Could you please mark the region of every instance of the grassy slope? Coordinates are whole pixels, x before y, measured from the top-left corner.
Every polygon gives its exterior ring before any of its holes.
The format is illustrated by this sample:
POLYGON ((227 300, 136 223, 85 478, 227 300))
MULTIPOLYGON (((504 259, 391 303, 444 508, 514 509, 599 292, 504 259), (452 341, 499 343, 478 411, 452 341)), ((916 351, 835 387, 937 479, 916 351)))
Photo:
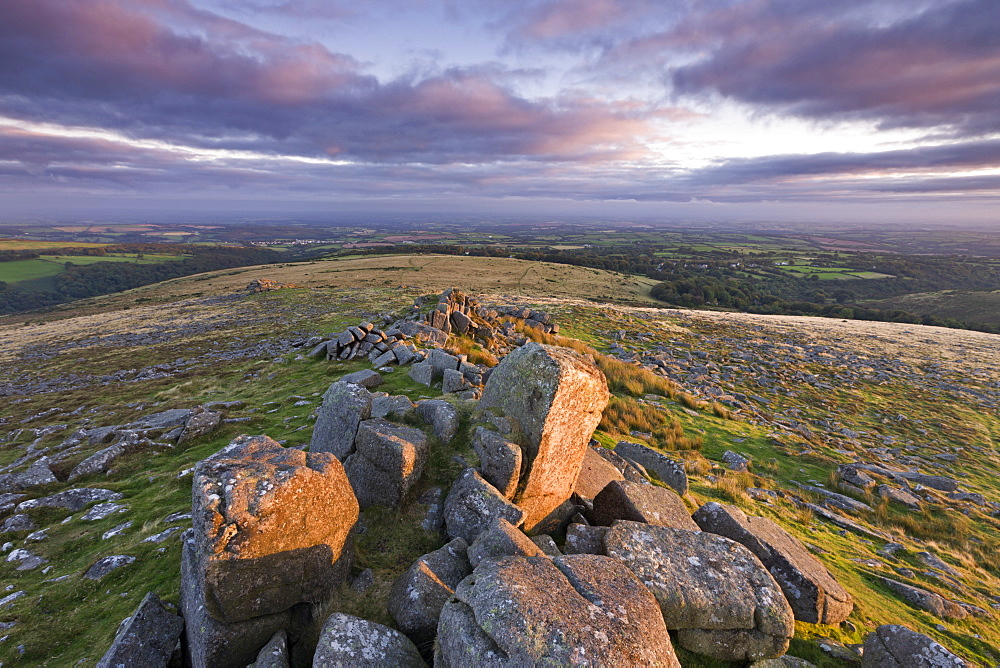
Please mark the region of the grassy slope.
POLYGON ((1000 325, 1000 291, 968 291, 951 290, 939 292, 910 294, 890 299, 869 302, 864 305, 876 308, 901 309, 920 314, 931 314, 939 318, 953 318, 961 321, 986 323, 1000 325))
MULTIPOLYGON (((14 648, 23 643, 28 664, 59 666, 94 662, 110 642, 119 623, 150 589, 176 603, 180 552, 176 534, 161 545, 140 541, 166 528, 165 516, 190 508, 190 476, 177 476, 240 433, 264 433, 292 444, 308 441, 311 408, 292 406, 299 396, 314 402, 332 380, 360 365, 291 360, 289 355, 282 359, 215 361, 187 371, 179 377, 37 395, 2 409, 9 426, 36 427, 75 420, 55 415, 21 425, 23 419, 52 408, 100 407, 95 424, 123 423, 148 412, 218 400, 242 399, 247 405, 228 417, 250 417, 250 423, 229 425, 189 447, 167 453, 132 457, 108 476, 94 476, 77 483, 122 491, 131 510, 96 522, 60 522, 69 512, 43 511, 35 519, 52 526, 45 541, 25 546, 49 560, 51 571, 14 572, 12 564, 0 563, 0 579, 30 594, 0 613, 0 621, 20 620, 0 645, 0 660, 14 657, 14 648), (95 584, 78 577, 91 563, 108 554, 131 554, 139 559, 95 584), (135 524, 119 537, 102 541, 101 534, 128 518, 135 524)), ((499 277, 497 292, 571 296, 591 286, 614 293, 620 277, 590 270, 495 260, 453 258, 377 258, 288 266, 267 271, 244 269, 187 278, 78 304, 33 323, 10 318, 0 323, 0 356, 6 373, 50 377, 70 372, 98 374, 174 360, 252 340, 332 331, 407 305, 414 296, 457 284, 471 292, 483 292, 499 277), (170 335, 138 352, 108 339, 41 360, 17 361, 28 345, 46 348, 117 332, 138 332, 157 323, 170 335), (332 287, 282 291, 233 301, 205 299, 175 302, 196 293, 224 294, 256 277, 332 287), (196 334, 189 326, 208 318, 214 329, 196 334)), ((858 643, 875 624, 897 622, 930 634, 974 661, 993 664, 1000 658, 1000 634, 993 619, 943 622, 903 604, 874 581, 878 573, 895 577, 894 566, 925 570, 912 554, 929 548, 963 571, 964 596, 949 591, 933 580, 918 577, 915 583, 988 608, 980 593, 998 591, 998 521, 973 510, 968 516, 947 512, 918 518, 899 509, 881 507, 877 516, 860 520, 894 534, 910 550, 879 570, 853 560, 873 560, 882 544, 822 522, 782 499, 767 505, 750 500, 742 490, 749 485, 790 490, 792 480, 827 482, 835 465, 851 458, 822 444, 799 456, 806 443, 775 434, 769 425, 718 417, 706 409, 692 415, 678 401, 662 398, 643 402, 644 410, 669 414, 703 442, 702 451, 688 453, 693 495, 700 503, 717 498, 773 519, 822 552, 821 559, 857 599, 852 631, 799 623, 792 653, 825 665, 836 665, 821 655, 814 640, 818 635, 858 643), (754 459, 752 474, 727 474, 717 463, 725 449, 738 449, 754 459)), ((996 471, 1000 419, 960 400, 934 395, 919 387, 867 385, 830 393, 799 387, 795 397, 775 396, 772 411, 803 410, 802 419, 834 417, 855 428, 878 430, 918 444, 927 438, 917 430, 933 424, 935 446, 979 445, 989 452, 954 464, 965 486, 1000 501, 996 471), (904 411, 912 420, 886 426, 883 416, 904 411)), ((723 359, 728 352, 727 336, 751 341, 761 333, 728 323, 674 316, 655 317, 578 302, 549 303, 543 306, 556 314, 566 333, 606 350, 611 332, 622 329, 647 335, 643 348, 680 341, 723 359)), ((391 624, 383 606, 391 581, 418 555, 437 546, 436 540, 413 527, 423 508, 414 502, 400 515, 372 509, 364 514, 368 530, 357 544, 357 568, 372 567, 378 584, 363 596, 344 592, 343 610, 391 624)), ((433 442, 433 471, 421 486, 446 485, 458 471, 450 456, 457 451, 469 457, 465 440, 450 449, 433 442)), ((393 373, 386 389, 419 398, 437 393, 393 373)), ((624 284, 616 292, 639 302, 640 286, 624 284)), ((0 463, 11 461, 22 450, 0 445, 0 463)), ((58 444, 72 429, 49 436, 42 445, 58 444)), ((685 665, 715 665, 686 654, 685 665)), ((5 535, 19 546, 25 534, 5 535)), ((609 442, 623 434, 601 435, 609 442)))

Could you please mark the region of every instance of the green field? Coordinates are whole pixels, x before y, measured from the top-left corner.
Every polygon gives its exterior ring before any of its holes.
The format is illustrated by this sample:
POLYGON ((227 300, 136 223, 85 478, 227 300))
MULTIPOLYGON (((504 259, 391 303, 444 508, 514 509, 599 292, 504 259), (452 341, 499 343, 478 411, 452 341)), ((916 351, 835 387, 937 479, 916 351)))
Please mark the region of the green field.
POLYGON ((35 259, 0 262, 0 281, 12 283, 49 278, 57 276, 66 271, 65 263, 70 262, 75 265, 88 265, 104 262, 128 262, 142 264, 156 264, 167 261, 181 260, 186 256, 167 254, 144 254, 141 260, 135 254, 110 254, 105 256, 55 256, 43 255, 35 259))

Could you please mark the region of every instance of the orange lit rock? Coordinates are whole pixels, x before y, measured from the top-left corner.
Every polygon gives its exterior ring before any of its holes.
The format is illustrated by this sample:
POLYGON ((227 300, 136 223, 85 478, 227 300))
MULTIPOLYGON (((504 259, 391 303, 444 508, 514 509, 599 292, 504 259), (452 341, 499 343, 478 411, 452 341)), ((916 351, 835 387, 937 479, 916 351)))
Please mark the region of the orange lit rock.
POLYGON ((599 423, 610 396, 604 374, 589 360, 567 348, 530 343, 509 354, 493 371, 486 384, 480 404, 482 408, 501 413, 514 423, 518 443, 522 448, 525 473, 521 478, 515 500, 525 513, 524 529, 529 532, 571 495, 583 462, 591 435, 599 423))
POLYGON ((193 485, 193 517, 196 566, 203 580, 205 605, 211 617, 230 623, 287 610, 299 602, 325 602, 349 569, 351 531, 359 516, 359 506, 341 463, 330 453, 310 453, 283 447, 266 436, 241 437, 196 467, 193 485))

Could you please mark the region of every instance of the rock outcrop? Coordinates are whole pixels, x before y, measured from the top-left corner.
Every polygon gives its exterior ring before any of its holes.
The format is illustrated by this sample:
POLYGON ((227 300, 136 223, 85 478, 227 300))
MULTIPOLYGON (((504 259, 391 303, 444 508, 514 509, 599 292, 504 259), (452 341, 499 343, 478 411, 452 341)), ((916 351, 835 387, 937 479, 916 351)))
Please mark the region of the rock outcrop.
POLYGON ((693 521, 682 500, 673 490, 623 480, 610 482, 593 500, 593 524, 610 526, 617 520, 626 520, 695 531, 700 530, 697 524, 693 521))
POLYGON ((427 439, 424 433, 416 428, 396 425, 380 417, 359 423, 354 444, 355 450, 344 462, 344 468, 362 509, 375 505, 398 507, 423 473, 429 453, 427 439))
POLYGON ((847 618, 853 609, 853 597, 836 580, 816 557, 811 554, 802 543, 772 521, 762 517, 748 516, 739 508, 712 502, 701 507, 692 517, 702 530, 727 537, 748 548, 764 565, 780 586, 792 608, 796 619, 809 623, 838 624, 847 618))
POLYGON ((554 665, 638 665, 679 666, 655 599, 637 578, 619 562, 596 554, 555 557, 512 557, 483 563, 473 574, 461 582, 441 613, 434 663, 439 667, 554 665))
POLYGON ((372 395, 368 390, 358 385, 340 381, 331 384, 323 396, 322 404, 318 412, 310 443, 310 453, 330 452, 342 462, 354 451, 354 442, 360 423, 371 417, 372 395))
POLYGON ((688 481, 683 462, 678 462, 655 450, 645 445, 623 441, 616 444, 614 452, 630 462, 638 464, 655 475, 661 481, 673 489, 682 496, 688 492, 688 481))
POLYGON ((185 592, 182 596, 192 663, 203 665, 246 665, 263 643, 288 622, 283 617, 295 606, 326 603, 346 575, 351 556, 350 537, 360 509, 341 463, 330 453, 310 453, 284 448, 265 436, 238 438, 221 451, 196 465, 193 486, 193 532, 184 549, 185 592), (216 622, 207 631, 193 620, 205 620, 206 615, 216 622), (254 646, 260 635, 267 636, 254 646))
POLYGON ((499 518, 503 518, 515 526, 520 526, 524 518, 523 510, 503 496, 496 488, 491 485, 474 469, 469 468, 464 470, 453 484, 445 500, 444 509, 445 528, 449 536, 462 538, 468 543, 473 543, 480 533, 486 530, 499 518))
POLYGON ((441 611, 446 601, 454 594, 454 590, 462 580, 473 571, 467 556, 468 545, 462 538, 456 538, 444 546, 417 559, 404 574, 397 579, 390 592, 388 610, 396 622, 398 628, 420 647, 427 647, 434 640, 441 611))
POLYGON ((605 541, 606 554, 626 564, 655 596, 668 629, 677 631, 680 645, 694 652, 718 659, 732 661, 749 661, 780 656, 784 653, 794 632, 793 613, 780 588, 758 559, 743 546, 729 539, 705 532, 697 532, 625 521, 619 521, 606 532, 605 541))
POLYGON ((515 425, 516 440, 522 449, 525 473, 520 480, 515 500, 525 513, 525 529, 530 531, 571 496, 590 438, 610 397, 606 380, 594 364, 569 349, 530 343, 509 354, 489 375, 480 404, 480 409, 502 414, 515 425))

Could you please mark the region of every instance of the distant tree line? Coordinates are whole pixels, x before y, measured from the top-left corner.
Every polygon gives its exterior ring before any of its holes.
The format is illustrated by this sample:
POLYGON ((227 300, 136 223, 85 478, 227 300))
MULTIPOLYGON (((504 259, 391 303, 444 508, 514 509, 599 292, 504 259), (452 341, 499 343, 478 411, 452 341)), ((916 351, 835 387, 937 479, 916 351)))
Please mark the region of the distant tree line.
POLYGON ((180 244, 145 244, 105 247, 106 252, 185 254, 186 259, 150 264, 115 262, 100 262, 80 266, 67 262, 66 271, 55 277, 53 289, 41 289, 34 286, 0 282, 0 315, 47 307, 77 299, 116 292, 193 274, 235 267, 274 263, 280 260, 278 252, 267 249, 224 246, 200 246, 180 244))

